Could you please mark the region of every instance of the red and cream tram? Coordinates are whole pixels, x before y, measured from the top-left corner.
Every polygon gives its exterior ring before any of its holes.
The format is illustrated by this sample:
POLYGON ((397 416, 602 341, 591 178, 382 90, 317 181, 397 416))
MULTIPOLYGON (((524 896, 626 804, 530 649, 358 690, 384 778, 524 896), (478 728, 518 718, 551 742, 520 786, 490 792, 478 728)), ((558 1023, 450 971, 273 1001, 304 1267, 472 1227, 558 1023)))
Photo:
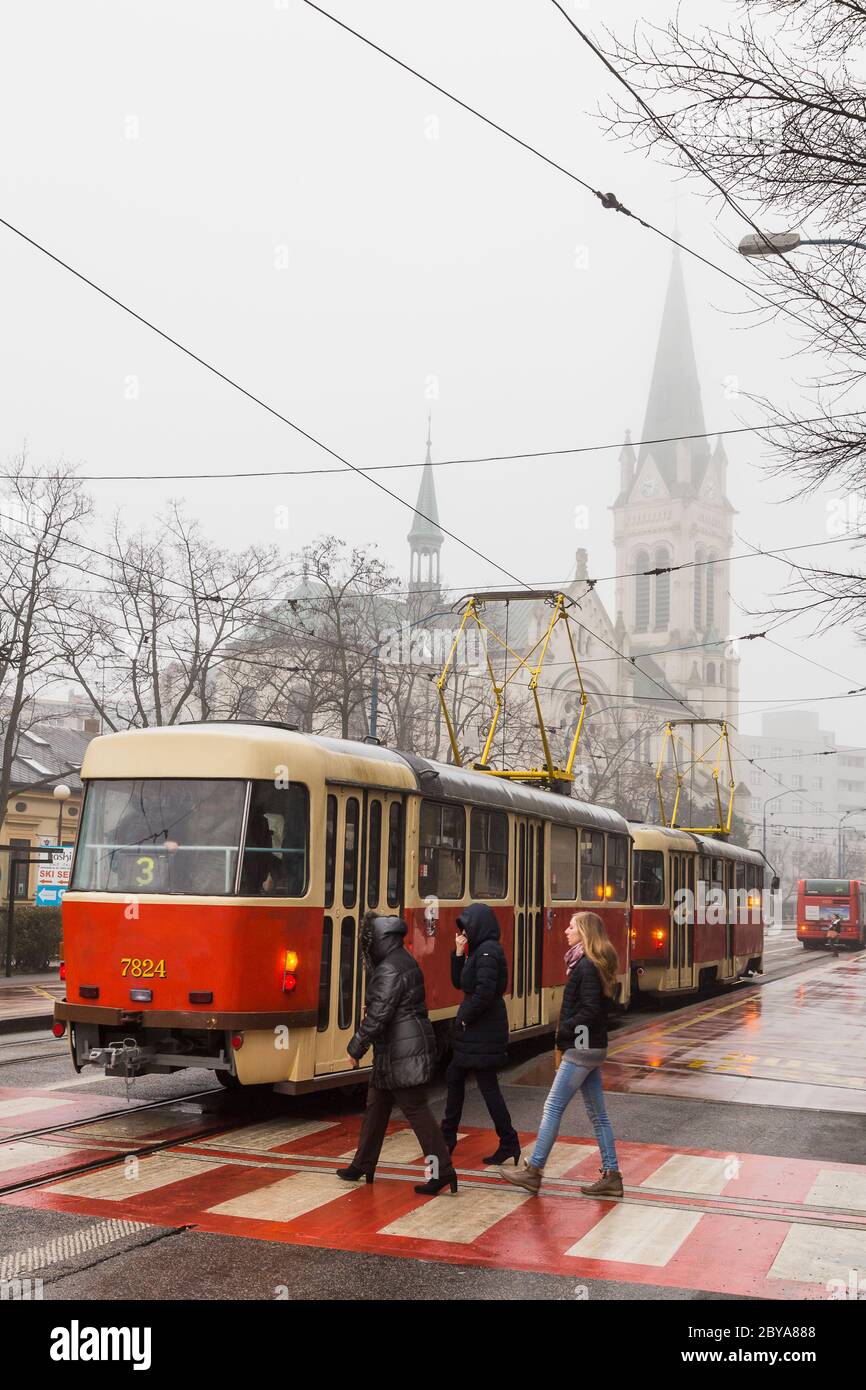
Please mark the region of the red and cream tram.
POLYGON ((226 1084, 272 1083, 284 1091, 307 1091, 358 1079, 347 1066, 346 1046, 361 1017, 364 967, 358 944, 358 924, 367 908, 406 917, 407 945, 424 968, 429 1013, 444 1042, 460 997, 451 984, 449 963, 457 915, 470 901, 488 901, 498 915, 509 966, 511 1031, 516 1038, 553 1028, 564 986, 564 927, 576 908, 591 908, 601 915, 620 959, 619 1000, 626 1006, 634 983, 642 991, 692 988, 761 962, 761 929, 730 925, 705 938, 695 929, 682 946, 673 928, 677 874, 699 873, 703 858, 731 884, 764 868, 759 855, 680 833, 630 825, 610 809, 373 745, 305 735, 279 725, 235 722, 165 727, 100 736, 89 745, 82 770, 86 793, 71 882, 62 907, 68 998, 56 1006, 55 1018, 68 1026, 74 1064, 100 1063, 113 1075, 169 1071, 190 1066, 213 1069, 226 1084), (641 885, 658 875, 661 901, 631 903, 632 848, 639 846, 641 885))
POLYGON ((632 921, 630 935, 632 992, 662 994, 703 989, 717 983, 731 982, 748 971, 759 972, 762 967, 765 863, 760 853, 719 841, 714 837, 678 829, 632 824, 630 829, 633 845, 632 921))

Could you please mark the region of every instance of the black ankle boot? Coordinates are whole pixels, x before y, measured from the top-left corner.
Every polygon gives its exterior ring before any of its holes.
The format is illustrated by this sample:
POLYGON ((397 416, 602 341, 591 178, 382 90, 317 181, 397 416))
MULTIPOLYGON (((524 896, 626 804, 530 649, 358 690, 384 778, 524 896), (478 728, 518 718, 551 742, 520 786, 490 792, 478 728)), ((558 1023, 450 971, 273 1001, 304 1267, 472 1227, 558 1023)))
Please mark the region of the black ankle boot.
POLYGON ((432 1178, 423 1184, 416 1185, 413 1190, 420 1195, 438 1195, 446 1186, 450 1186, 450 1192, 455 1195, 458 1189, 457 1174, 453 1172, 437 1178, 432 1178))
POLYGON ((341 1179, 348 1182, 353 1182, 358 1181, 361 1177, 365 1178, 367 1184, 372 1184, 374 1180, 374 1172, 368 1172, 358 1167, 354 1163, 350 1163, 346 1168, 336 1170, 336 1176, 341 1179))
POLYGON ((511 1139, 500 1139, 499 1146, 494 1154, 481 1158, 484 1165, 500 1165, 512 1158, 516 1167, 522 1154, 519 1139, 515 1136, 511 1139))

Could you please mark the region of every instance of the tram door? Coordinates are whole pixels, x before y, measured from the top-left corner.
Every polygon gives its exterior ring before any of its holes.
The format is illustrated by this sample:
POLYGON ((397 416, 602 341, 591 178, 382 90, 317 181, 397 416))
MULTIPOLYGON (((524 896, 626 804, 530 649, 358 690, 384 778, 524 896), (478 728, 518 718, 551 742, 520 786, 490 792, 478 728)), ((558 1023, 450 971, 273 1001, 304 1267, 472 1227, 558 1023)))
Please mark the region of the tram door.
MULTIPOLYGON (((363 1010, 364 982, 363 959, 359 942, 359 925, 368 908, 383 915, 403 913, 404 804, 398 795, 347 788, 331 788, 328 793, 326 807, 324 912, 315 1070, 318 1075, 349 1070, 346 1048, 357 1027, 363 1010)), ((362 1069, 372 1066, 372 1049, 361 1062, 362 1069)))
POLYGON ((515 1030, 541 1024, 542 961, 544 936, 545 857, 544 823, 526 818, 517 818, 515 829, 514 864, 514 932, 512 978, 512 1026, 515 1030))
POLYGON ((671 900, 671 947, 670 964, 673 988, 690 988, 694 982, 695 856, 690 854, 675 852, 670 854, 671 900))

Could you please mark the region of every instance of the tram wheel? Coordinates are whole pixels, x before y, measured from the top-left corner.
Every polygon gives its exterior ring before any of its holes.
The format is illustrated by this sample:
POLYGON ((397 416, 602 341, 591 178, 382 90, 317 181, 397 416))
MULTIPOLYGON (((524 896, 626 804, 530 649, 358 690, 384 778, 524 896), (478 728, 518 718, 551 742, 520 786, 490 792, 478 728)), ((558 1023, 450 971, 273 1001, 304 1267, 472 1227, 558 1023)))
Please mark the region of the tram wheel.
POLYGON ((824 943, 808 940, 803 940, 802 944, 805 950, 814 950, 819 948, 824 943))

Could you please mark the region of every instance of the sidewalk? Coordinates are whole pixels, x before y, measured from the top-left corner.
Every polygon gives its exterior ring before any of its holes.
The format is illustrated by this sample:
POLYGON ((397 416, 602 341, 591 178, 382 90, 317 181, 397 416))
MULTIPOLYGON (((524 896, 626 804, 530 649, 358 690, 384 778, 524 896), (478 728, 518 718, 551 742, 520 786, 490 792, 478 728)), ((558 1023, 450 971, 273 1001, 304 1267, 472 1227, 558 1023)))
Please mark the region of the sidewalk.
POLYGON ((65 998, 66 988, 56 969, 43 974, 27 975, 0 976, 0 1034, 44 1027, 49 1029, 53 1020, 53 1001, 65 998))

